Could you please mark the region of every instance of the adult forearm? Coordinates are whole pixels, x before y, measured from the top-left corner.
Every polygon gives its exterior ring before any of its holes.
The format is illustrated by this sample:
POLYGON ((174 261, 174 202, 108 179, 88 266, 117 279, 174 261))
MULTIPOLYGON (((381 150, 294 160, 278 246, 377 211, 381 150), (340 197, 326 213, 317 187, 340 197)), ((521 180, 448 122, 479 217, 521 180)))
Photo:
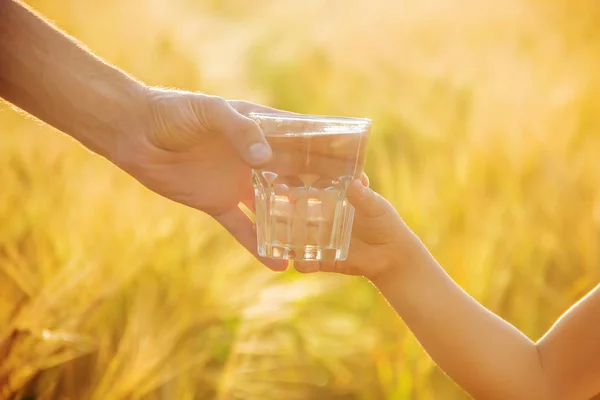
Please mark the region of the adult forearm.
POLYGON ((45 21, 25 6, 15 0, 0 0, 0 96, 18 107, 79 141, 91 150, 105 156, 113 151, 116 137, 126 128, 127 122, 139 110, 144 97, 144 86, 121 71, 105 63, 74 40, 45 21))
POLYGON ((480 305, 457 285, 425 250, 417 263, 407 268, 399 269, 374 283, 402 318, 432 359, 456 382, 476 399, 509 399, 546 400, 551 399, 546 387, 546 383, 535 344, 514 327, 480 305))

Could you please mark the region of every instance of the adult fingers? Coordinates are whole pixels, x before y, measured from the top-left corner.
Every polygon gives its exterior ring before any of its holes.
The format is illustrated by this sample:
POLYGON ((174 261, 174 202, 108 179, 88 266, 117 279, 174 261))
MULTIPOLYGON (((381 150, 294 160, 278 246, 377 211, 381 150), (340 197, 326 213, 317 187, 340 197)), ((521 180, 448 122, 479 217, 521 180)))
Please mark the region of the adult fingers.
POLYGON ((228 100, 228 103, 236 110, 240 113, 246 116, 253 112, 258 113, 272 113, 284 115, 301 115, 301 114, 274 108, 250 102, 241 100, 228 100))
POLYGON ((294 261, 294 268, 299 272, 305 274, 317 272, 324 272, 337 273, 347 275, 361 275, 360 271, 357 270, 350 261, 294 261))
POLYGON ((194 106, 201 123, 204 123, 209 130, 218 132, 228 138, 232 145, 237 151, 245 162, 252 167, 257 167, 262 165, 272 157, 272 151, 262 131, 256 122, 249 118, 243 115, 235 109, 225 100, 219 97, 207 96, 198 97, 198 101, 194 106))
POLYGON ((252 221, 249 218, 242 210, 237 207, 235 207, 226 212, 214 217, 228 232, 234 236, 238 242, 254 255, 259 261, 269 268, 275 271, 284 271, 287 267, 289 263, 285 260, 277 260, 259 256, 257 250, 257 240, 252 221))

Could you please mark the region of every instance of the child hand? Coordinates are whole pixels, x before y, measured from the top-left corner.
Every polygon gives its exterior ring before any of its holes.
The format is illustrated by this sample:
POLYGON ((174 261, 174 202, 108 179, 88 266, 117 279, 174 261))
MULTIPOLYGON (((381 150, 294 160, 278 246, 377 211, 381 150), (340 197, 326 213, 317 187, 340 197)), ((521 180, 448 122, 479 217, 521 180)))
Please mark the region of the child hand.
POLYGON ((313 261, 295 261, 295 269, 303 273, 310 273, 319 271, 340 273, 350 275, 362 275, 371 280, 377 279, 393 268, 401 268, 403 264, 417 255, 422 251, 423 246, 419 240, 410 230, 390 203, 384 198, 369 188, 367 179, 364 175, 362 181, 358 180, 352 182, 347 192, 348 201, 355 207, 355 214, 349 255, 346 261, 327 262, 313 261))

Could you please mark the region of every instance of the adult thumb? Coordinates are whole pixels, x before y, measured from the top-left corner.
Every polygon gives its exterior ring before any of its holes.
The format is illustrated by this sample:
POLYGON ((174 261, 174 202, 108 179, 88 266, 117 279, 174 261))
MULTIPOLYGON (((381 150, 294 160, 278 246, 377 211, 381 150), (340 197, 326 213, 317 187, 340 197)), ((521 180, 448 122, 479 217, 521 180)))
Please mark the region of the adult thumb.
POLYGON ((262 165, 270 159, 272 155, 271 149, 262 131, 256 122, 235 110, 224 98, 209 96, 200 105, 203 109, 199 115, 204 115, 209 129, 227 137, 232 145, 237 151, 243 160, 251 167, 257 167, 262 165))

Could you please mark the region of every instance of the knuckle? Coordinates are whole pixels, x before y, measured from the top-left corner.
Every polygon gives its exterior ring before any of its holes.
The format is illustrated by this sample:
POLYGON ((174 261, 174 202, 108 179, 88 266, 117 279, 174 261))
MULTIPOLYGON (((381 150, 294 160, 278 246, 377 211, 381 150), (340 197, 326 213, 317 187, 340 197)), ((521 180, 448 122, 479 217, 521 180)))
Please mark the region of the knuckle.
POLYGON ((217 96, 207 96, 207 100, 209 107, 209 108, 216 109, 222 109, 220 108, 228 107, 228 103, 224 98, 217 96))
POLYGON ((216 96, 206 96, 204 102, 203 107, 208 114, 208 116, 214 116, 215 114, 219 114, 223 110, 229 106, 226 100, 220 97, 216 96))
POLYGON ((228 105, 229 105, 241 114, 247 116, 249 107, 249 103, 245 101, 241 100, 234 99, 232 100, 227 100, 228 105))
POLYGON ((226 100, 220 97, 216 96, 204 96, 199 110, 197 110, 197 114, 202 121, 205 121, 208 126, 212 126, 217 125, 219 121, 223 118, 223 114, 229 107, 229 106, 226 100))

